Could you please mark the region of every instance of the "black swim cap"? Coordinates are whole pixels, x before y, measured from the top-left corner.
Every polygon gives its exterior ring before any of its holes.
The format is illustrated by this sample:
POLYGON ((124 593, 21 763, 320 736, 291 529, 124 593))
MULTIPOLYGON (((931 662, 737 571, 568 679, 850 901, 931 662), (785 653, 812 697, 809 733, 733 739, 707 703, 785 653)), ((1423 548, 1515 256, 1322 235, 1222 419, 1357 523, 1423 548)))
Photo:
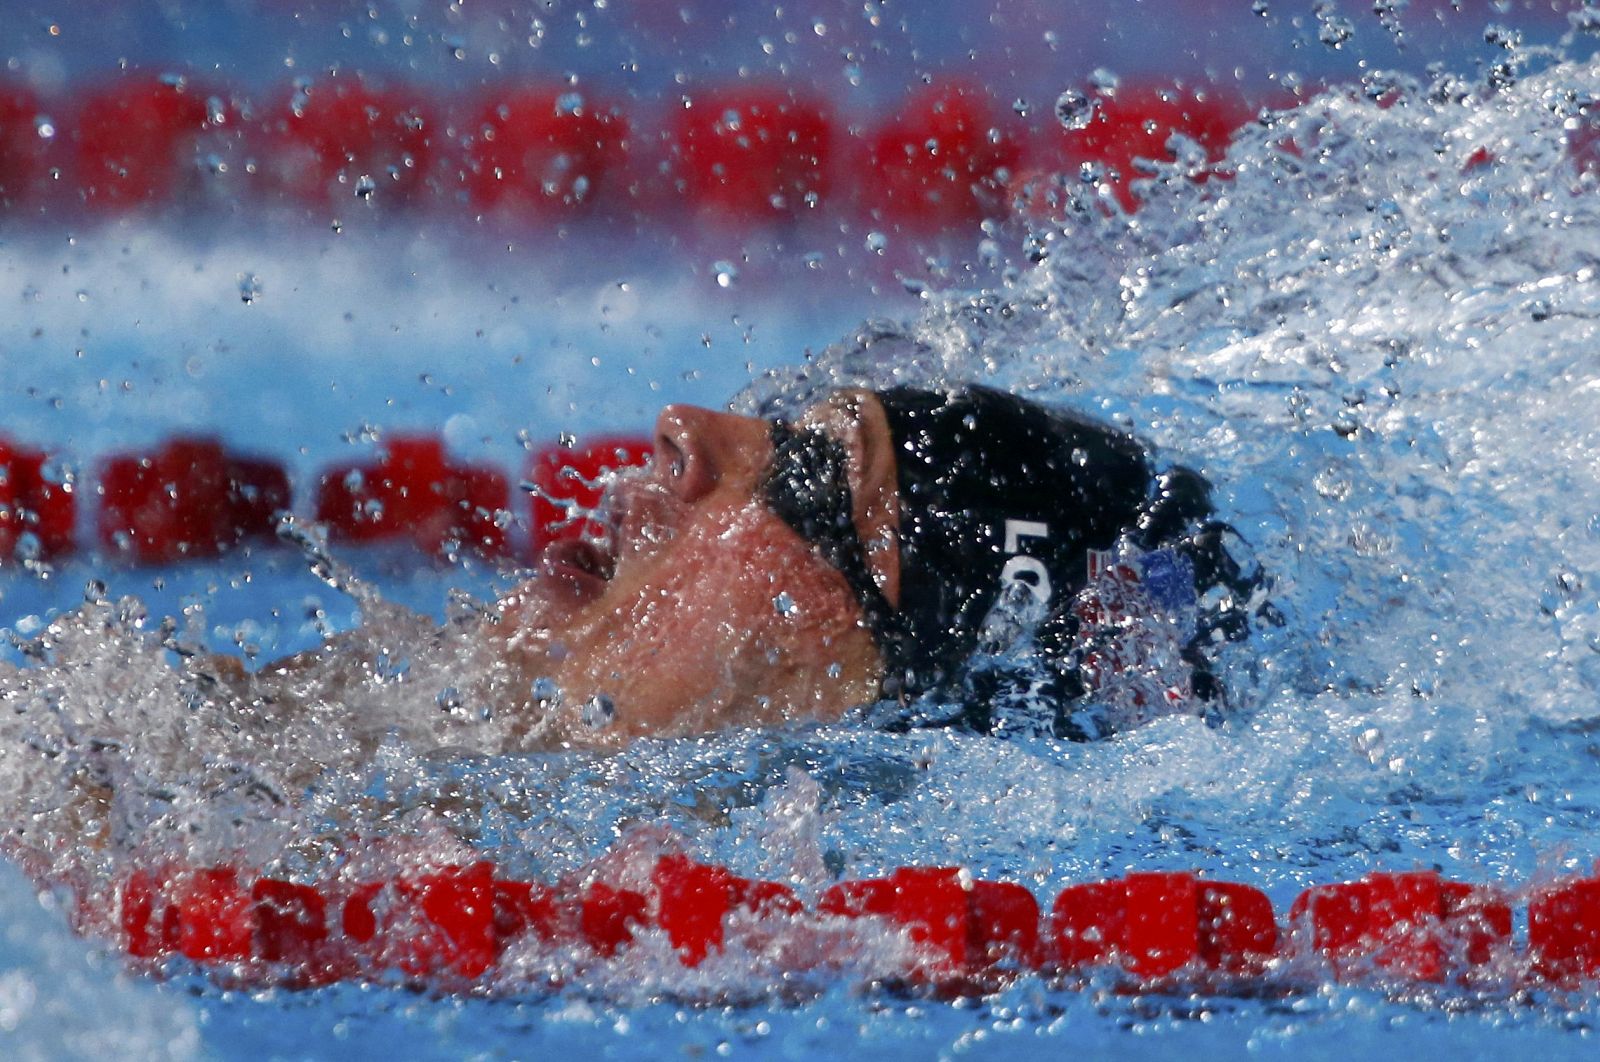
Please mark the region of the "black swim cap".
POLYGON ((853 518, 845 448, 821 432, 773 420, 774 459, 762 487, 769 506, 843 574, 856 596, 885 661, 884 696, 902 705, 916 698, 935 713, 880 717, 886 728, 957 724, 980 730, 1012 729, 1004 703, 1021 688, 1033 729, 1076 738, 1100 736, 1131 721, 1213 700, 1217 691, 1207 663, 1210 644, 1244 637, 1262 574, 1242 567, 1226 546, 1232 529, 1214 520, 1205 479, 1179 466, 1155 474, 1145 449, 1131 436, 1086 418, 972 383, 946 392, 899 387, 875 392, 885 412, 898 469, 899 605, 888 602, 871 572, 853 518), (1007 655, 1024 633, 1035 664, 1019 672, 1007 655), (1103 701, 1112 713, 1098 722, 1073 706, 1086 699, 1103 701), (1140 641, 1161 643, 1146 652, 1140 641))
POLYGON ((1087 580, 1089 551, 1108 550, 1126 533, 1136 530, 1151 498, 1153 478, 1148 457, 1135 439, 1106 426, 983 386, 969 385, 948 394, 902 387, 878 392, 895 446, 899 493, 900 603, 904 639, 885 692, 909 695, 945 688, 975 648, 985 618, 1006 588, 1019 584, 1047 609, 1072 600, 1087 580))

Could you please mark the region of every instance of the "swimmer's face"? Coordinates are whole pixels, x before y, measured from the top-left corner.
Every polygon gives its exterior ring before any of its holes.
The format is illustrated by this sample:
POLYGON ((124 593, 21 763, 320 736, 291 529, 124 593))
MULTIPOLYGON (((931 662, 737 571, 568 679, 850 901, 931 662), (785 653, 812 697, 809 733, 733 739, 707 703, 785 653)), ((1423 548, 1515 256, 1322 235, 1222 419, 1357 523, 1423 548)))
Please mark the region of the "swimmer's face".
MULTIPOLYGON (((646 470, 618 478, 606 495, 611 532, 604 542, 555 544, 543 553, 539 576, 503 602, 500 630, 512 675, 540 693, 529 704, 530 739, 602 741, 648 734, 682 734, 733 725, 765 725, 797 719, 828 719, 877 696, 883 665, 847 580, 766 505, 761 484, 774 455, 768 422, 687 406, 668 406, 657 420, 654 459, 646 470)), ((808 410, 796 424, 822 431, 845 447, 855 523, 875 579, 891 603, 899 600, 894 452, 883 408, 869 392, 839 391, 808 410)))

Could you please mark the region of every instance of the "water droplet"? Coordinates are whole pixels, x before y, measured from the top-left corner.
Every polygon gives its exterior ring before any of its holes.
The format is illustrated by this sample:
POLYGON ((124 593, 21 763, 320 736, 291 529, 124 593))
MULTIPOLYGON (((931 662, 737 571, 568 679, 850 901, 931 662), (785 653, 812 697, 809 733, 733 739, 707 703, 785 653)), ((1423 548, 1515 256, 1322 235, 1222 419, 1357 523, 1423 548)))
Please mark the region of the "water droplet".
POLYGON ((251 305, 260 297, 261 289, 259 278, 252 274, 238 274, 237 279, 241 301, 247 305, 251 305))
POLYGON ((1100 103, 1079 90, 1068 90, 1060 94, 1055 103, 1055 114, 1062 127, 1070 131, 1082 130, 1092 121, 1100 103))
POLYGON ((598 694, 586 701, 580 713, 580 719, 586 727, 597 730, 606 728, 614 721, 616 714, 614 702, 608 695, 598 694))
POLYGON ((788 592, 784 591, 776 595, 773 600, 774 608, 779 615, 786 617, 794 615, 798 610, 797 604, 788 592))
POLYGON ((1333 50, 1338 50, 1352 39, 1355 31, 1353 23, 1347 18, 1338 14, 1333 0, 1319 0, 1314 7, 1314 13, 1319 23, 1318 38, 1323 44, 1333 50))
POLYGON ((865 239, 865 246, 872 253, 882 255, 888 246, 888 238, 883 232, 873 231, 868 233, 865 239))
POLYGON ((36 134, 42 139, 50 139, 54 137, 56 133, 56 127, 52 119, 44 115, 40 115, 35 120, 35 124, 36 134))
POLYGON ((722 288, 731 288, 739 276, 739 270, 731 263, 724 260, 718 260, 712 264, 712 269, 717 285, 722 288))
POLYGON ((1251 7, 1251 11, 1255 14, 1264 18, 1268 16, 1269 12, 1269 5, 1267 0, 1253 0, 1251 7))
POLYGON ((557 707, 561 704, 562 695, 559 685, 550 677, 539 677, 532 682, 530 691, 535 706, 541 710, 548 711, 557 707))
POLYGON ((1113 96, 1120 87, 1120 77, 1112 71, 1103 67, 1098 67, 1090 75, 1089 80, 1095 91, 1104 96, 1113 96))
POLYGON ((1020 117, 1026 118, 1029 114, 1031 110, 1031 105, 1025 98, 1019 97, 1013 101, 1012 110, 1020 117))
POLYGON ((374 179, 369 175, 363 174, 356 180, 354 191, 356 197, 369 202, 377 189, 377 185, 374 179))

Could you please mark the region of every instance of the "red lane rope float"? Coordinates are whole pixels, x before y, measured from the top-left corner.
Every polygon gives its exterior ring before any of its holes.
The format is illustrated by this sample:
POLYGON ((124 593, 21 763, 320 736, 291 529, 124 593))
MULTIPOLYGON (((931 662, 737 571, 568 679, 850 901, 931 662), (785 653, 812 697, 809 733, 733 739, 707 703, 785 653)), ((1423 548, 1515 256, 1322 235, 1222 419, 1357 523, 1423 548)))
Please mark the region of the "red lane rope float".
MULTIPOLYGON (((1125 210, 1134 211, 1139 205, 1131 183, 1150 175, 1142 171, 1138 160, 1173 160, 1170 139, 1179 133, 1195 142, 1205 154, 1205 161, 1213 167, 1223 159, 1235 132, 1253 118, 1253 112, 1238 96, 1210 89, 1184 90, 1132 86, 1102 100, 1090 120, 1080 129, 1056 131, 1054 143, 1043 150, 1043 165, 1059 167, 1063 158, 1076 164, 1098 163, 1107 169, 1106 178, 1125 210)), ((1197 176, 1202 181, 1212 174, 1210 170, 1197 176)))
POLYGON ((864 184, 863 195, 872 215, 919 232, 973 226, 986 217, 1010 213, 1004 201, 1008 180, 1022 155, 1021 132, 996 117, 982 88, 959 85, 933 86, 912 97, 873 135, 869 159, 875 179, 864 184))
POLYGON ((258 156, 269 190, 311 204, 349 202, 355 197, 407 204, 422 198, 424 182, 430 177, 439 140, 434 107, 413 88, 402 86, 379 88, 358 77, 321 79, 291 87, 272 106, 258 135, 258 156))
POLYGON ((1371 966, 1412 980, 1437 981, 1452 967, 1481 967, 1509 947, 1512 933, 1512 906, 1498 890, 1442 880, 1436 873, 1371 874, 1359 882, 1316 886, 1300 894, 1291 910, 1290 921, 1308 925, 1312 934, 1312 947, 1330 962, 1340 977, 1371 966))
POLYGON ((1136 873, 1117 881, 1070 886, 1058 895, 1051 912, 1050 935, 1061 963, 1070 968, 1104 966, 1118 960, 1127 972, 1141 978, 1156 979, 1190 966, 1231 974, 1260 974, 1277 952, 1278 932, 1270 902, 1262 892, 1245 885, 1201 880, 1189 873, 1136 873))
POLYGON ((56 133, 35 94, 20 86, 0 83, 0 211, 8 211, 20 205, 42 199, 46 186, 50 161, 46 151, 56 133))
POLYGON ((531 86, 485 97, 479 105, 475 123, 467 132, 459 177, 473 206, 492 214, 538 218, 560 218, 588 212, 594 204, 626 194, 624 168, 629 150, 630 123, 617 106, 584 97, 561 86, 531 86))
POLYGON ((916 955, 910 968, 884 972, 894 980, 962 991, 981 990, 1015 975, 1077 976, 1095 969, 1111 970, 1126 987, 1260 990, 1278 979, 1284 988, 1325 974, 1347 981, 1367 976, 1408 983, 1532 984, 1570 988, 1600 975, 1600 876, 1551 882, 1530 897, 1526 946, 1512 942, 1512 902, 1498 889, 1445 880, 1434 872, 1373 873, 1356 882, 1314 886, 1298 896, 1281 926, 1265 893, 1248 885, 1204 879, 1187 872, 1134 873, 1120 879, 1067 886, 1043 916, 1032 892, 1017 884, 979 880, 956 868, 898 867, 886 878, 838 882, 808 906, 786 884, 742 878, 727 869, 672 855, 658 861, 643 892, 599 882, 567 889, 499 877, 489 862, 412 870, 386 880, 309 884, 248 876, 232 866, 133 870, 118 887, 115 922, 127 953, 141 960, 186 959, 202 966, 227 964, 230 977, 310 987, 348 979, 396 977, 454 987, 491 975, 509 946, 524 937, 606 958, 621 955, 642 930, 662 933, 683 965, 692 969, 724 949, 731 915, 770 926, 871 919, 904 932, 916 955))
POLYGON ((76 512, 71 484, 51 482, 44 474, 46 454, 0 439, 0 560, 35 552, 44 558, 70 553, 75 544, 76 512), (33 550, 23 548, 30 535, 33 550))
POLYGON ((185 195, 200 177, 192 161, 203 154, 205 135, 222 122, 213 123, 204 91, 179 80, 142 76, 99 83, 78 101, 66 137, 72 147, 76 180, 85 205, 105 211, 124 211, 185 195))
POLYGON ((145 564, 161 564, 183 559, 210 559, 249 539, 273 540, 276 513, 290 506, 289 480, 282 467, 271 461, 231 454, 218 439, 185 437, 171 440, 151 455, 116 455, 106 461, 100 473, 101 501, 98 528, 100 542, 107 552, 145 564))
POLYGON ((509 492, 508 479, 497 470, 483 466, 456 465, 447 459, 442 441, 433 436, 411 435, 391 437, 378 464, 338 467, 320 476, 315 518, 327 526, 334 540, 363 543, 407 538, 423 551, 440 553, 454 543, 489 556, 506 551, 509 492))
MULTIPOLYGON (((274 544, 277 516, 293 507, 289 476, 277 461, 235 454, 213 437, 176 437, 148 453, 117 453, 98 464, 97 540, 107 558, 146 565, 212 559, 244 542, 274 544)), ((495 558, 515 554, 509 478, 501 469, 452 461, 438 436, 402 433, 387 439, 375 462, 337 466, 318 475, 311 509, 335 541, 357 544, 407 542, 436 555, 457 547, 495 558)), ((553 444, 534 453, 525 470, 530 496, 528 545, 533 551, 556 539, 603 536, 605 529, 594 517, 608 473, 646 464, 653 450, 648 440, 636 436, 605 435, 580 448, 553 444)), ((46 475, 47 455, 0 437, 0 563, 16 557, 59 557, 76 548, 76 491, 72 482, 56 482, 46 475)))
POLYGON ((654 453, 651 444, 644 439, 620 435, 599 438, 582 448, 551 447, 536 453, 528 463, 526 481, 529 488, 532 544, 535 549, 555 540, 602 536, 606 530, 590 515, 600 503, 606 476, 611 473, 645 465, 654 453))
POLYGON ((699 97, 692 108, 681 111, 669 138, 669 156, 681 192, 711 220, 733 225, 791 219, 830 200, 838 145, 832 116, 823 102, 775 86, 712 91, 699 97))

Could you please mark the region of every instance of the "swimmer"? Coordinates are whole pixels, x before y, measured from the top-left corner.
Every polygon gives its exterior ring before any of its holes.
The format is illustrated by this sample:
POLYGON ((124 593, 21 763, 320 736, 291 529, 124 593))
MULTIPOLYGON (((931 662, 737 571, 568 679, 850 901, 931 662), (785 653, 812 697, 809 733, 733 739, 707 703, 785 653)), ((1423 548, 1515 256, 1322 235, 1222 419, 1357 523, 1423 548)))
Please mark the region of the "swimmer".
MULTIPOLYGON (((944 390, 835 388, 767 419, 674 404, 659 414, 651 464, 612 478, 602 506, 606 533, 595 539, 546 547, 531 579, 443 628, 372 593, 361 596, 365 622, 314 650, 247 672, 236 658, 206 655, 165 636, 162 645, 178 654, 185 711, 153 746, 137 711, 92 715, 79 727, 94 737, 88 758, 49 769, 72 772, 58 816, 64 834, 106 844, 142 836, 140 822, 172 801, 169 782, 280 808, 328 773, 359 771, 392 736, 427 756, 617 747, 634 739, 847 719, 890 730, 943 726, 1003 736, 1092 740, 1171 713, 1216 716, 1224 700, 1210 668, 1217 644, 1246 635, 1250 619, 1265 612, 1260 575, 1238 565, 1236 538, 1214 518, 1205 480, 1182 467, 1161 470, 1133 437, 1093 420, 972 383, 944 390), (160 763, 126 767, 159 747, 160 763), (160 787, 136 781, 153 770, 160 787)), ((102 614, 90 607, 61 623, 61 639, 101 637, 102 614)), ((84 743, 76 731, 63 733, 64 748, 84 743)))
MULTIPOLYGON (((513 717, 512 744, 523 749, 620 744, 634 738, 840 719, 850 712, 889 729, 952 724, 980 731, 1091 739, 1165 713, 1215 711, 1219 695, 1206 663, 1212 643, 1242 636, 1260 577, 1242 571, 1224 544, 1228 530, 1213 519, 1205 480, 1182 467, 1159 473, 1134 438, 1094 421, 972 383, 945 391, 834 389, 788 418, 762 419, 673 404, 659 415, 650 465, 613 478, 602 507, 608 532, 596 539, 557 542, 544 550, 534 576, 500 599, 479 624, 475 699, 513 717)), ((295 658, 250 678, 257 698, 297 683, 308 660, 295 658)))
POLYGON ((600 540, 554 543, 541 556, 538 575, 504 598, 485 630, 515 689, 540 691, 525 704, 530 739, 588 743, 837 718, 862 705, 886 726, 949 724, 1086 738, 1166 712, 1203 710, 1215 697, 1202 649, 1213 637, 1238 637, 1253 586, 1223 548, 1202 478, 1182 468, 1156 475, 1142 446, 1109 427, 983 386, 936 392, 906 388, 833 390, 791 419, 762 420, 687 406, 668 406, 656 422, 654 459, 644 472, 617 477, 604 503, 610 532, 600 540), (1082 711, 1095 694, 1121 701, 1116 719, 1082 711), (1200 589, 1219 587, 1225 604, 1202 608, 1200 589))

